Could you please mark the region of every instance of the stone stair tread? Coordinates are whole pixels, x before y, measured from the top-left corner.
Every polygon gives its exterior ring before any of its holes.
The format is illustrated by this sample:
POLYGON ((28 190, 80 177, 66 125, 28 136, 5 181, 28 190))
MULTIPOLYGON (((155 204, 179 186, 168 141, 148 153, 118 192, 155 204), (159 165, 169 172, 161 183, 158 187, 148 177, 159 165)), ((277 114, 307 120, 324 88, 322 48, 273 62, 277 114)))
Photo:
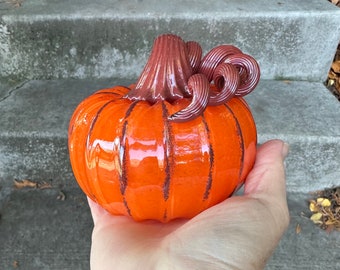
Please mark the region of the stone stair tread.
MULTIPOLYGON (((1 241, 0 252, 3 266, 8 269, 16 262, 27 270, 52 269, 88 269, 92 223, 85 197, 75 182, 69 164, 67 150, 67 128, 69 119, 74 109, 81 100, 98 89, 115 85, 128 85, 132 81, 128 79, 96 80, 29 81, 13 86, 7 86, 0 91, 0 114, 5 116, 0 119, 0 168, 0 202, 1 224, 0 237, 1 241), (37 181, 50 181, 54 188, 45 190, 18 190, 13 188, 13 178, 24 179, 25 177, 37 181), (60 190, 66 195, 65 201, 57 200, 60 190)), ((332 269, 339 269, 339 234, 334 233, 328 234, 316 226, 308 219, 308 206, 309 192, 337 184, 340 175, 339 128, 337 121, 339 102, 321 83, 313 82, 273 81, 261 80, 257 89, 246 98, 253 111, 259 131, 259 143, 275 137, 287 140, 291 145, 291 152, 287 160, 287 178, 288 200, 291 218, 290 226, 267 265, 266 270, 284 269, 324 269, 325 265, 332 269), (301 231, 298 235, 295 227, 299 224, 301 231)))
POLYGON ((211 14, 231 14, 231 16, 239 16, 239 13, 248 12, 256 16, 262 16, 271 12, 276 13, 281 11, 295 13, 306 10, 320 14, 323 12, 328 12, 333 9, 330 3, 324 3, 318 0, 302 1, 300 3, 290 0, 283 0, 279 2, 264 0, 253 1, 249 0, 240 1, 234 0, 225 1, 219 0, 211 2, 203 0, 196 0, 194 5, 191 1, 174 0, 170 2, 165 0, 156 0, 130 1, 127 3, 124 1, 98 0, 94 2, 89 0, 55 1, 49 1, 49 3, 43 4, 38 0, 33 0, 23 3, 22 9, 9 9, 10 5, 0 11, 0 14, 5 13, 8 17, 22 15, 23 19, 29 16, 35 16, 37 20, 41 19, 36 15, 45 15, 54 16, 58 18, 69 16, 76 18, 84 15, 88 17, 103 17, 110 16, 111 18, 120 17, 129 17, 131 16, 135 18, 141 15, 150 15, 154 14, 160 17, 165 16, 175 16, 179 14, 190 14, 190 16, 203 17, 207 14, 211 17, 211 14))
POLYGON ((170 32, 180 35, 185 41, 194 40, 199 42, 205 51, 224 43, 232 44, 256 58, 261 66, 263 79, 277 79, 288 78, 298 80, 309 80, 320 81, 325 80, 337 47, 340 30, 340 9, 325 0, 296 1, 292 0, 273 1, 269 0, 251 1, 222 1, 195 1, 195 6, 189 1, 158 1, 154 0, 134 1, 111 1, 107 0, 95 1, 49 1, 43 4, 38 0, 24 1, 20 8, 0 9, 0 63, 0 77, 20 79, 98 78, 125 77, 129 73, 131 78, 138 76, 149 53, 153 40, 157 35, 170 32))
MULTIPOLYGON (((13 178, 37 177, 44 179, 54 178, 61 185, 67 185, 68 179, 73 177, 69 164, 67 146, 67 132, 69 120, 74 110, 82 99, 101 88, 117 85, 128 85, 134 81, 126 79, 98 80, 74 80, 68 79, 51 81, 29 81, 3 92, 4 97, 0 103, 0 115, 5 116, 0 118, 0 166, 4 169, 0 170, 0 184, 7 186, 13 178)), ((246 98, 253 112, 254 117, 257 124, 259 143, 276 138, 283 139, 291 145, 291 152, 287 160, 287 190, 295 192, 307 192, 338 184, 340 173, 340 154, 338 150, 340 146, 340 126, 337 121, 340 103, 321 83, 313 82, 279 81, 261 80, 256 90, 246 98)))
MULTIPOLYGON (((338 100, 326 89, 322 83, 314 82, 261 80, 255 91, 245 98, 251 107, 257 124, 260 139, 278 135, 281 139, 301 140, 301 137, 317 140, 340 141, 340 126, 335 123, 340 104, 338 100)), ((8 96, 1 101, 0 112, 4 117, 0 118, 0 136, 28 136, 32 135, 58 137, 66 137, 69 119, 77 105, 87 96, 99 89, 119 85, 129 85, 135 81, 130 79, 96 80, 67 80, 60 80, 30 81, 22 83, 21 87, 10 90, 4 91, 3 96, 8 96)))
POLYGON ((195 1, 175 1, 155 0, 131 1, 91 0, 51 1, 32 0, 23 2, 20 7, 12 6, 10 1, 0 1, 0 207, 0 269, 22 268, 27 270, 78 269, 89 269, 89 259, 92 221, 85 197, 74 179, 69 162, 67 146, 67 130, 70 117, 77 104, 87 96, 99 89, 116 85, 130 85, 141 71, 155 36, 168 31, 181 35, 185 40, 198 40, 205 51, 219 44, 226 43, 234 44, 257 59, 261 67, 262 79, 257 89, 246 98, 252 110, 257 124, 259 143, 275 138, 283 139, 290 144, 290 153, 286 161, 287 173, 287 195, 291 219, 289 228, 267 265, 266 270, 315 269, 340 269, 340 234, 324 232, 309 220, 308 200, 312 191, 339 185, 340 173, 340 147, 339 102, 323 85, 339 40, 340 28, 340 10, 326 0, 297 1, 293 0, 195 1), (12 180, 28 178, 37 181, 46 181, 52 184, 52 189, 14 189, 12 180), (65 200, 57 199, 61 192, 67 196, 65 200), (295 230, 298 225, 302 228, 300 234, 295 230))
MULTIPOLYGON (((70 270, 80 270, 89 269, 89 261, 92 221, 85 197, 79 189, 67 189, 63 191, 67 197, 64 201, 56 200, 59 193, 58 188, 42 190, 11 190, 4 207, 0 208, 2 216, 0 226, 0 235, 1 243, 0 247, 1 269, 11 269, 16 261, 20 268, 27 270, 57 270, 61 269, 70 270)), ((315 225, 308 219, 309 213, 307 201, 310 195, 302 193, 288 193, 288 201, 291 219, 288 229, 267 265, 265 270, 287 270, 296 269, 307 270, 311 269, 315 270, 332 269, 339 269, 340 263, 339 257, 340 239, 340 233, 327 233, 315 225), (301 228, 301 232, 297 234, 296 229, 298 223, 301 228), (305 212, 306 218, 300 213, 305 212)))

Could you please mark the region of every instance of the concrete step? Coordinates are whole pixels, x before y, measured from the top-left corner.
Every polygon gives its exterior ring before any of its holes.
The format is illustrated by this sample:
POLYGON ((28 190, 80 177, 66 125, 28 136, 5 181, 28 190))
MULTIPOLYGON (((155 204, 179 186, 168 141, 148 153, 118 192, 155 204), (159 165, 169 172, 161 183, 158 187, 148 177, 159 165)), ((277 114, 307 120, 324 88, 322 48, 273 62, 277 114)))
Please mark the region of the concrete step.
MULTIPOLYGON (((13 178, 32 178, 53 179, 61 185, 76 186, 71 180, 72 174, 69 164, 67 146, 67 130, 70 117, 78 103, 97 89, 118 85, 128 85, 133 82, 127 79, 111 80, 72 80, 68 79, 51 81, 30 81, 2 92, 0 102, 0 137, 0 184, 6 186, 10 183, 13 178)), ((291 146, 291 153, 287 161, 288 190, 295 192, 307 192, 327 186, 338 184, 340 173, 340 126, 338 122, 339 102, 321 83, 313 82, 277 81, 262 80, 256 90, 246 98, 252 109, 258 127, 259 143, 272 138, 280 138, 287 141, 291 146)))
MULTIPOLYGON (((67 148, 67 130, 70 117, 77 104, 84 98, 98 89, 115 85, 129 85, 132 81, 128 79, 96 80, 78 80, 67 79, 50 81, 27 81, 17 85, 2 84, 0 96, 0 193, 0 269, 10 269, 16 264, 25 270, 67 269, 78 270, 89 269, 89 257, 92 223, 85 197, 75 182, 69 163, 67 148), (52 185, 52 189, 28 189, 18 190, 13 187, 13 179, 27 179, 38 181, 46 181, 52 185), (67 196, 64 201, 57 199, 61 191, 67 196)), ((320 82, 302 82, 261 80, 257 89, 246 98, 252 109, 257 124, 260 143, 273 138, 285 139, 291 146, 290 154, 286 161, 288 198, 291 217, 290 227, 265 269, 271 270, 280 269, 286 270, 297 269, 339 269, 339 261, 340 235, 335 233, 329 234, 318 228, 307 218, 302 216, 301 212, 308 214, 308 204, 309 192, 339 184, 340 168, 340 126, 338 122, 339 102, 320 82), (303 230, 298 235, 295 230, 298 223, 303 230)))
MULTIPOLYGON (((12 190, 4 208, 0 209, 2 216, 0 224, 0 269, 5 270, 15 269, 36 270, 89 270, 89 259, 91 239, 92 221, 85 196, 77 189, 68 189, 64 191, 66 195, 65 201, 57 200, 58 188, 42 190, 12 190), (14 267, 15 263, 19 266, 14 267)), ((266 270, 311 270, 340 269, 340 259, 339 255, 340 243, 340 233, 327 233, 315 225, 307 218, 302 216, 300 212, 309 213, 307 200, 311 197, 302 193, 287 193, 291 219, 290 226, 267 265, 266 270), (299 223, 302 231, 297 235, 296 228, 299 223)))
POLYGON ((165 0, 121 1, 99 0, 45 1, 32 0, 23 2, 20 7, 11 6, 9 2, 0 2, 0 207, 0 270, 18 267, 26 270, 47 269, 89 269, 90 236, 92 224, 85 198, 75 181, 69 163, 67 147, 67 129, 71 114, 81 100, 98 89, 115 85, 129 85, 139 74, 145 62, 154 38, 159 34, 167 32, 178 34, 186 40, 195 40, 201 43, 205 51, 220 43, 232 43, 259 60, 262 72, 262 79, 257 89, 246 98, 251 107, 257 124, 260 143, 273 138, 281 138, 290 144, 291 150, 286 162, 288 199, 291 216, 290 227, 270 261, 266 269, 340 269, 339 246, 340 234, 326 234, 300 214, 308 211, 308 192, 340 184, 340 126, 338 122, 339 102, 321 83, 325 80, 340 37, 340 10, 325 0, 296 1, 292 0, 272 1, 268 0, 250 1, 212 1, 197 0, 194 5, 189 1, 175 0, 170 2, 165 0), (54 188, 44 190, 36 189, 16 190, 13 186, 13 179, 27 179, 46 181, 54 188), (65 201, 57 199, 60 191, 67 195, 65 201), (300 234, 295 233, 297 223, 301 225, 302 230, 300 234), (292 79, 279 82, 273 79, 292 79))
POLYGON ((263 79, 285 79, 325 81, 340 38, 340 9, 325 0, 306 0, 302 1, 288 0, 277 1, 265 0, 252 1, 224 0, 209 1, 199 0, 194 2, 178 0, 171 1, 163 0, 125 1, 97 0, 47 1, 31 0, 22 2, 22 6, 15 8, 3 0, 0 6, 0 76, 14 80, 35 79, 84 78, 137 77, 145 62, 154 38, 161 33, 170 32, 180 35, 186 40, 195 40, 201 43, 205 51, 219 44, 230 43, 235 45, 245 52, 254 56, 260 63, 263 79))

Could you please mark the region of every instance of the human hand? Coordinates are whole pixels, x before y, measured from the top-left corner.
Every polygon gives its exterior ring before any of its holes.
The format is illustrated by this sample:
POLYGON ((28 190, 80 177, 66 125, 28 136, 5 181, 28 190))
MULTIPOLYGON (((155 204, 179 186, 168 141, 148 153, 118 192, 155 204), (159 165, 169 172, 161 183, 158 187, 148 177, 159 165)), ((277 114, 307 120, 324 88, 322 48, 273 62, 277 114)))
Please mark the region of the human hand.
POLYGON ((263 269, 267 261, 276 247, 289 223, 289 215, 286 198, 284 166, 283 162, 288 152, 288 146, 278 139, 266 143, 259 147, 254 167, 246 179, 243 195, 231 197, 220 203, 206 210, 190 220, 177 220, 164 224, 156 221, 134 222, 130 218, 122 216, 113 216, 89 199, 89 203, 94 223, 91 252, 91 269, 95 270, 118 269, 126 270, 133 269, 173 269, 177 270, 184 269, 216 270, 221 269, 263 269))

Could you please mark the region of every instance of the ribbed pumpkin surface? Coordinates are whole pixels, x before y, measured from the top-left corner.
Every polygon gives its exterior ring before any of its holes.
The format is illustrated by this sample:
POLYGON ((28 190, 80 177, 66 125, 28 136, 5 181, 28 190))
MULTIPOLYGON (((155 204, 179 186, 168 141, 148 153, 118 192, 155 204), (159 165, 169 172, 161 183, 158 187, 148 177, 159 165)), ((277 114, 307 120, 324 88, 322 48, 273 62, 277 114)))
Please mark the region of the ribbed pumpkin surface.
POLYGON ((155 219, 164 222, 177 218, 189 218, 227 198, 243 183, 255 160, 257 136, 254 120, 245 101, 241 98, 233 98, 223 105, 207 107, 202 115, 188 122, 180 123, 169 121, 167 117, 188 106, 190 100, 180 99, 171 104, 166 101, 159 101, 152 105, 145 101, 132 101, 123 97, 130 89, 121 86, 98 91, 83 101, 76 109, 70 122, 69 133, 69 150, 72 167, 78 183, 87 196, 101 205, 109 212, 115 215, 127 215, 136 220, 155 219))

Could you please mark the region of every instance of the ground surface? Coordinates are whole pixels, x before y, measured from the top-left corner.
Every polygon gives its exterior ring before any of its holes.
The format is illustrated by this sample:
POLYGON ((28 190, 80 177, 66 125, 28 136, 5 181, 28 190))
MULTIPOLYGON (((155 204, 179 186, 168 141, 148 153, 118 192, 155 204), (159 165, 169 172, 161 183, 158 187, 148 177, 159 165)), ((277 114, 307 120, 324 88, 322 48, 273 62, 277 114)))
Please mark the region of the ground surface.
MULTIPOLYGON (((73 107, 64 105, 69 103, 73 106, 84 97, 79 95, 69 97, 67 91, 58 92, 59 88, 72 85, 74 82, 50 82, 28 81, 20 85, 11 85, 11 82, 0 83, 0 114, 11 118, 6 122, 0 122, 0 270, 17 269, 33 270, 46 269, 67 269, 78 270, 89 269, 89 257, 92 225, 92 221, 85 197, 76 184, 69 166, 67 153, 66 134, 68 119, 62 115, 70 114, 73 107), (53 102, 44 98, 46 104, 40 104, 34 96, 43 96, 52 89, 53 102), (45 117, 35 117, 40 109, 45 117), (39 134, 38 130, 44 130, 47 134, 39 134), (13 146, 10 151, 6 151, 7 146, 13 146), (22 182, 29 177, 31 182, 22 182), (21 126, 26 128, 23 132, 21 126), (18 180, 15 185, 14 178, 18 180)), ((290 226, 268 264, 267 269, 289 270, 294 269, 340 269, 340 234, 334 231, 330 233, 322 229, 310 220, 310 200, 316 198, 307 192, 334 185, 339 183, 339 167, 340 153, 333 149, 339 149, 339 140, 338 123, 333 123, 339 108, 318 84, 285 81, 274 84, 263 82, 261 88, 278 90, 261 92, 264 98, 251 103, 257 118, 262 120, 259 126, 261 142, 277 136, 288 141, 291 145, 291 153, 287 160, 287 174, 288 200, 291 218, 290 226), (301 95, 295 96, 293 91, 298 91, 301 95)), ((0 9, 12 10, 20 7, 24 0, 0 0, 0 9)), ((86 95, 101 83, 87 81, 74 84, 75 89, 87 89, 86 95)), ((339 74, 336 63, 332 69, 334 82, 330 87, 337 94, 340 89, 336 84, 339 80, 339 74)), ((334 64, 340 59, 335 55, 334 64)), ((339 5, 339 1, 332 0, 333 3, 339 5)))

